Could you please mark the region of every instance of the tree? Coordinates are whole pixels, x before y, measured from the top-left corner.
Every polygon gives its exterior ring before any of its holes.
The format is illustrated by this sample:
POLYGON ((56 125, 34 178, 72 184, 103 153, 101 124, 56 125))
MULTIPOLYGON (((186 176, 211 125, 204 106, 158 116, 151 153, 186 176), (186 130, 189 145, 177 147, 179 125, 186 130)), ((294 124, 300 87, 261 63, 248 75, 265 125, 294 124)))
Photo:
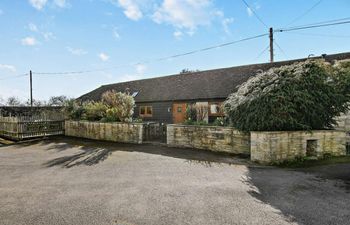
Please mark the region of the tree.
POLYGON ((20 100, 18 100, 20 99, 14 96, 12 96, 8 98, 6 102, 6 105, 11 106, 21 106, 22 104, 20 100))
POLYGON ((327 129, 332 128, 336 123, 335 118, 349 109, 350 95, 349 97, 350 77, 350 62, 339 62, 333 65, 328 64, 323 60, 309 60, 307 61, 268 70, 257 75, 241 85, 237 91, 229 96, 224 105, 226 114, 230 119, 233 126, 240 130, 248 132, 251 131, 296 130, 327 129))
MULTIPOLYGON (((47 105, 46 101, 42 100, 39 100, 33 99, 33 106, 38 107, 46 106, 47 105)), ((27 99, 26 103, 25 101, 25 106, 31 106, 31 102, 30 99, 27 99)))
POLYGON ((196 72, 197 72, 201 71, 197 69, 198 70, 191 70, 187 68, 186 68, 182 70, 181 69, 180 74, 188 74, 196 72))
POLYGON ((51 106, 64 106, 65 102, 69 100, 69 98, 67 96, 63 95, 59 96, 54 96, 50 97, 49 102, 48 100, 48 105, 51 106))

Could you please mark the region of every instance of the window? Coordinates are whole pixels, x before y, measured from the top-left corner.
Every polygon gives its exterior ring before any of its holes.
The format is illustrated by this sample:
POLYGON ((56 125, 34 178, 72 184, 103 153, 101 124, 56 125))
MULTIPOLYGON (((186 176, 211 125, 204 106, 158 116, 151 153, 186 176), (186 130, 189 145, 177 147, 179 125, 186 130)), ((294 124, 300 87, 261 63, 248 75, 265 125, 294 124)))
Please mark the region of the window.
POLYGON ((306 151, 306 156, 308 157, 317 156, 317 147, 318 145, 317 140, 307 140, 306 151))
POLYGON ((221 107, 222 104, 220 103, 210 103, 210 115, 222 115, 223 113, 221 107))
POLYGON ((182 112, 182 106, 178 106, 177 108, 177 112, 180 113, 182 112))
POLYGON ((140 106, 140 108, 139 113, 141 117, 152 117, 153 113, 153 111, 152 106, 140 106))
POLYGON ((134 92, 133 92, 131 96, 135 98, 138 94, 140 92, 136 91, 134 92))

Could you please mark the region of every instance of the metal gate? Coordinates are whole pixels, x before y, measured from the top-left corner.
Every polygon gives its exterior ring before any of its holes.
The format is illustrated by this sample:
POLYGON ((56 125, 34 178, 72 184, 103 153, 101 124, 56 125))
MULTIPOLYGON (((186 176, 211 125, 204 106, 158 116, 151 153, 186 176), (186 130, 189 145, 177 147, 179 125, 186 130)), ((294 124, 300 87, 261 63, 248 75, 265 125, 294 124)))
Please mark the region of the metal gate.
POLYGON ((144 138, 143 136, 144 141, 149 142, 155 142, 166 143, 166 124, 162 123, 154 122, 149 122, 144 125, 144 138))

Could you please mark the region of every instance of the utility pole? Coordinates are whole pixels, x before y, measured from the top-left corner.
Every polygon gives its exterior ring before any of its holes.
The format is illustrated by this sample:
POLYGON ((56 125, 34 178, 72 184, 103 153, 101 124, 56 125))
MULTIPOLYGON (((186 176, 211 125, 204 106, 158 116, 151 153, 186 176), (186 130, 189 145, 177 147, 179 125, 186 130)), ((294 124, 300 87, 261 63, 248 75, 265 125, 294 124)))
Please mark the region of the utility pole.
POLYGON ((270 61, 271 63, 274 62, 274 51, 273 46, 274 48, 273 43, 273 37, 274 39, 273 34, 273 30, 272 26, 269 30, 270 47, 270 61))
POLYGON ((33 106, 33 100, 32 85, 32 72, 30 69, 30 104, 32 108, 33 106))

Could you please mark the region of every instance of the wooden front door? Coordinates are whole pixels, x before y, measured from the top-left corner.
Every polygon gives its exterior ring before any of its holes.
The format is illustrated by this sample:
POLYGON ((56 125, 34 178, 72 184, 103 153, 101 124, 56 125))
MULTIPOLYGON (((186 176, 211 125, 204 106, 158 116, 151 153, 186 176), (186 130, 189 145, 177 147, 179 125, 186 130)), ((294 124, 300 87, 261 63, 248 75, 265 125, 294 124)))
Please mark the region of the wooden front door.
POLYGON ((183 123, 185 121, 186 117, 186 103, 174 103, 172 109, 173 119, 173 123, 177 124, 179 123, 183 123))

